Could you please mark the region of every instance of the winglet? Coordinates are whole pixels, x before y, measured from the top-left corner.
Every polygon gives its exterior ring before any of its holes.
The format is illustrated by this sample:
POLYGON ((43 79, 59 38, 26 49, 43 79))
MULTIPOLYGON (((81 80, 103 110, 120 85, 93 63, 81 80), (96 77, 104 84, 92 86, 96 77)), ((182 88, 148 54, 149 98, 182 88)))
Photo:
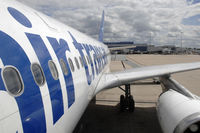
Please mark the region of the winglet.
POLYGON ((102 42, 103 42, 103 38, 104 30, 104 11, 103 9, 102 16, 99 32, 99 41, 102 42))

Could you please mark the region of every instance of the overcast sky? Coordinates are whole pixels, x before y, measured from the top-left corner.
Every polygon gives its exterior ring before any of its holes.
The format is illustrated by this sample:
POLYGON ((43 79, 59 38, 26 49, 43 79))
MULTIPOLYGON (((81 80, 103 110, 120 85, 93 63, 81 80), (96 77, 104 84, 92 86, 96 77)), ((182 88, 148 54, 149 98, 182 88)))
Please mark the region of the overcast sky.
POLYGON ((191 47, 200 47, 200 0, 17 0, 40 11, 76 29, 93 37, 94 38, 98 38, 98 31, 100 23, 102 11, 105 10, 105 28, 104 41, 133 41, 136 43, 145 43, 159 45, 174 45, 181 46, 181 35, 182 37, 182 41, 184 46, 191 47))

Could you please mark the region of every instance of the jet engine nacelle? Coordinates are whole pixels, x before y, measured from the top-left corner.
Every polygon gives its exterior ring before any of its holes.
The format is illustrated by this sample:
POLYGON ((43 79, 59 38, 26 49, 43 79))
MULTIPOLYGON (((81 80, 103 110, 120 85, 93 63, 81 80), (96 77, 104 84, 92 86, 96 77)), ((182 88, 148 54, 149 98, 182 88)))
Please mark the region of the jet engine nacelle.
POLYGON ((196 99, 189 98, 181 94, 176 91, 172 90, 168 90, 168 91, 162 94, 159 98, 157 108, 157 112, 159 121, 162 129, 164 133, 195 133, 200 132, 200 100, 196 99))

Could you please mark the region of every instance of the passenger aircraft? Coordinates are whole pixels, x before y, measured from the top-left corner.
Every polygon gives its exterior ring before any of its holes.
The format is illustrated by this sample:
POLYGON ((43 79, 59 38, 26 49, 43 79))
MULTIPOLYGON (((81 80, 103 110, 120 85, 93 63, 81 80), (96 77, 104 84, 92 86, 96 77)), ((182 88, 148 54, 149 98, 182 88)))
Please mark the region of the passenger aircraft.
MULTIPOLYGON (((169 76, 174 73, 192 70, 200 68, 200 62, 192 63, 157 66, 142 67, 113 73, 109 71, 110 57, 109 49, 101 42, 93 39, 65 25, 15 1, 9 0, 0 0, 0 47, 0 69, 1 73, 0 80, 0 133, 42 133, 46 132, 51 133, 68 133, 72 132, 91 99, 99 92, 109 88, 125 85, 126 96, 122 95, 120 103, 122 110, 127 109, 133 112, 134 108, 134 102, 133 98, 130 94, 130 83, 134 81, 148 78, 159 77, 163 88, 163 92, 158 100, 158 116, 163 132, 168 133, 196 132, 200 131, 199 123, 200 119, 200 105, 199 98, 191 93, 185 88, 179 84, 169 76)), ((101 38, 103 30, 100 30, 101 38)), ((101 29, 103 29, 103 20, 102 25, 101 29)))

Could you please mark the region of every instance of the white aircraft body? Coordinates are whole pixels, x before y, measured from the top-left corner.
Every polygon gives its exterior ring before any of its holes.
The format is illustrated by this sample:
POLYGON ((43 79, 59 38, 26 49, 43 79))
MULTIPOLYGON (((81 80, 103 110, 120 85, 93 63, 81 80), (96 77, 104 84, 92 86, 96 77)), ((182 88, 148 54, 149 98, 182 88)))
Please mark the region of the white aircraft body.
MULTIPOLYGON (((91 99, 99 92, 106 89, 123 85, 126 85, 126 90, 126 95, 121 97, 120 105, 122 110, 128 107, 130 111, 134 111, 134 101, 132 96, 127 91, 130 90, 130 83, 134 81, 148 78, 159 77, 164 90, 158 101, 158 116, 163 132, 168 133, 196 132, 200 131, 199 127, 200 115, 200 105, 199 98, 191 93, 185 88, 169 77, 174 73, 192 70, 200 68, 200 62, 158 66, 142 67, 113 73, 109 71, 110 57, 110 52, 106 45, 87 36, 79 32, 24 5, 12 0, 0 0, 0 55, 0 69, 1 73, 0 80, 0 133, 42 133, 46 132, 51 133, 68 133, 72 132, 78 122, 91 99)), ((99 36, 102 37, 102 31, 99 36)))

